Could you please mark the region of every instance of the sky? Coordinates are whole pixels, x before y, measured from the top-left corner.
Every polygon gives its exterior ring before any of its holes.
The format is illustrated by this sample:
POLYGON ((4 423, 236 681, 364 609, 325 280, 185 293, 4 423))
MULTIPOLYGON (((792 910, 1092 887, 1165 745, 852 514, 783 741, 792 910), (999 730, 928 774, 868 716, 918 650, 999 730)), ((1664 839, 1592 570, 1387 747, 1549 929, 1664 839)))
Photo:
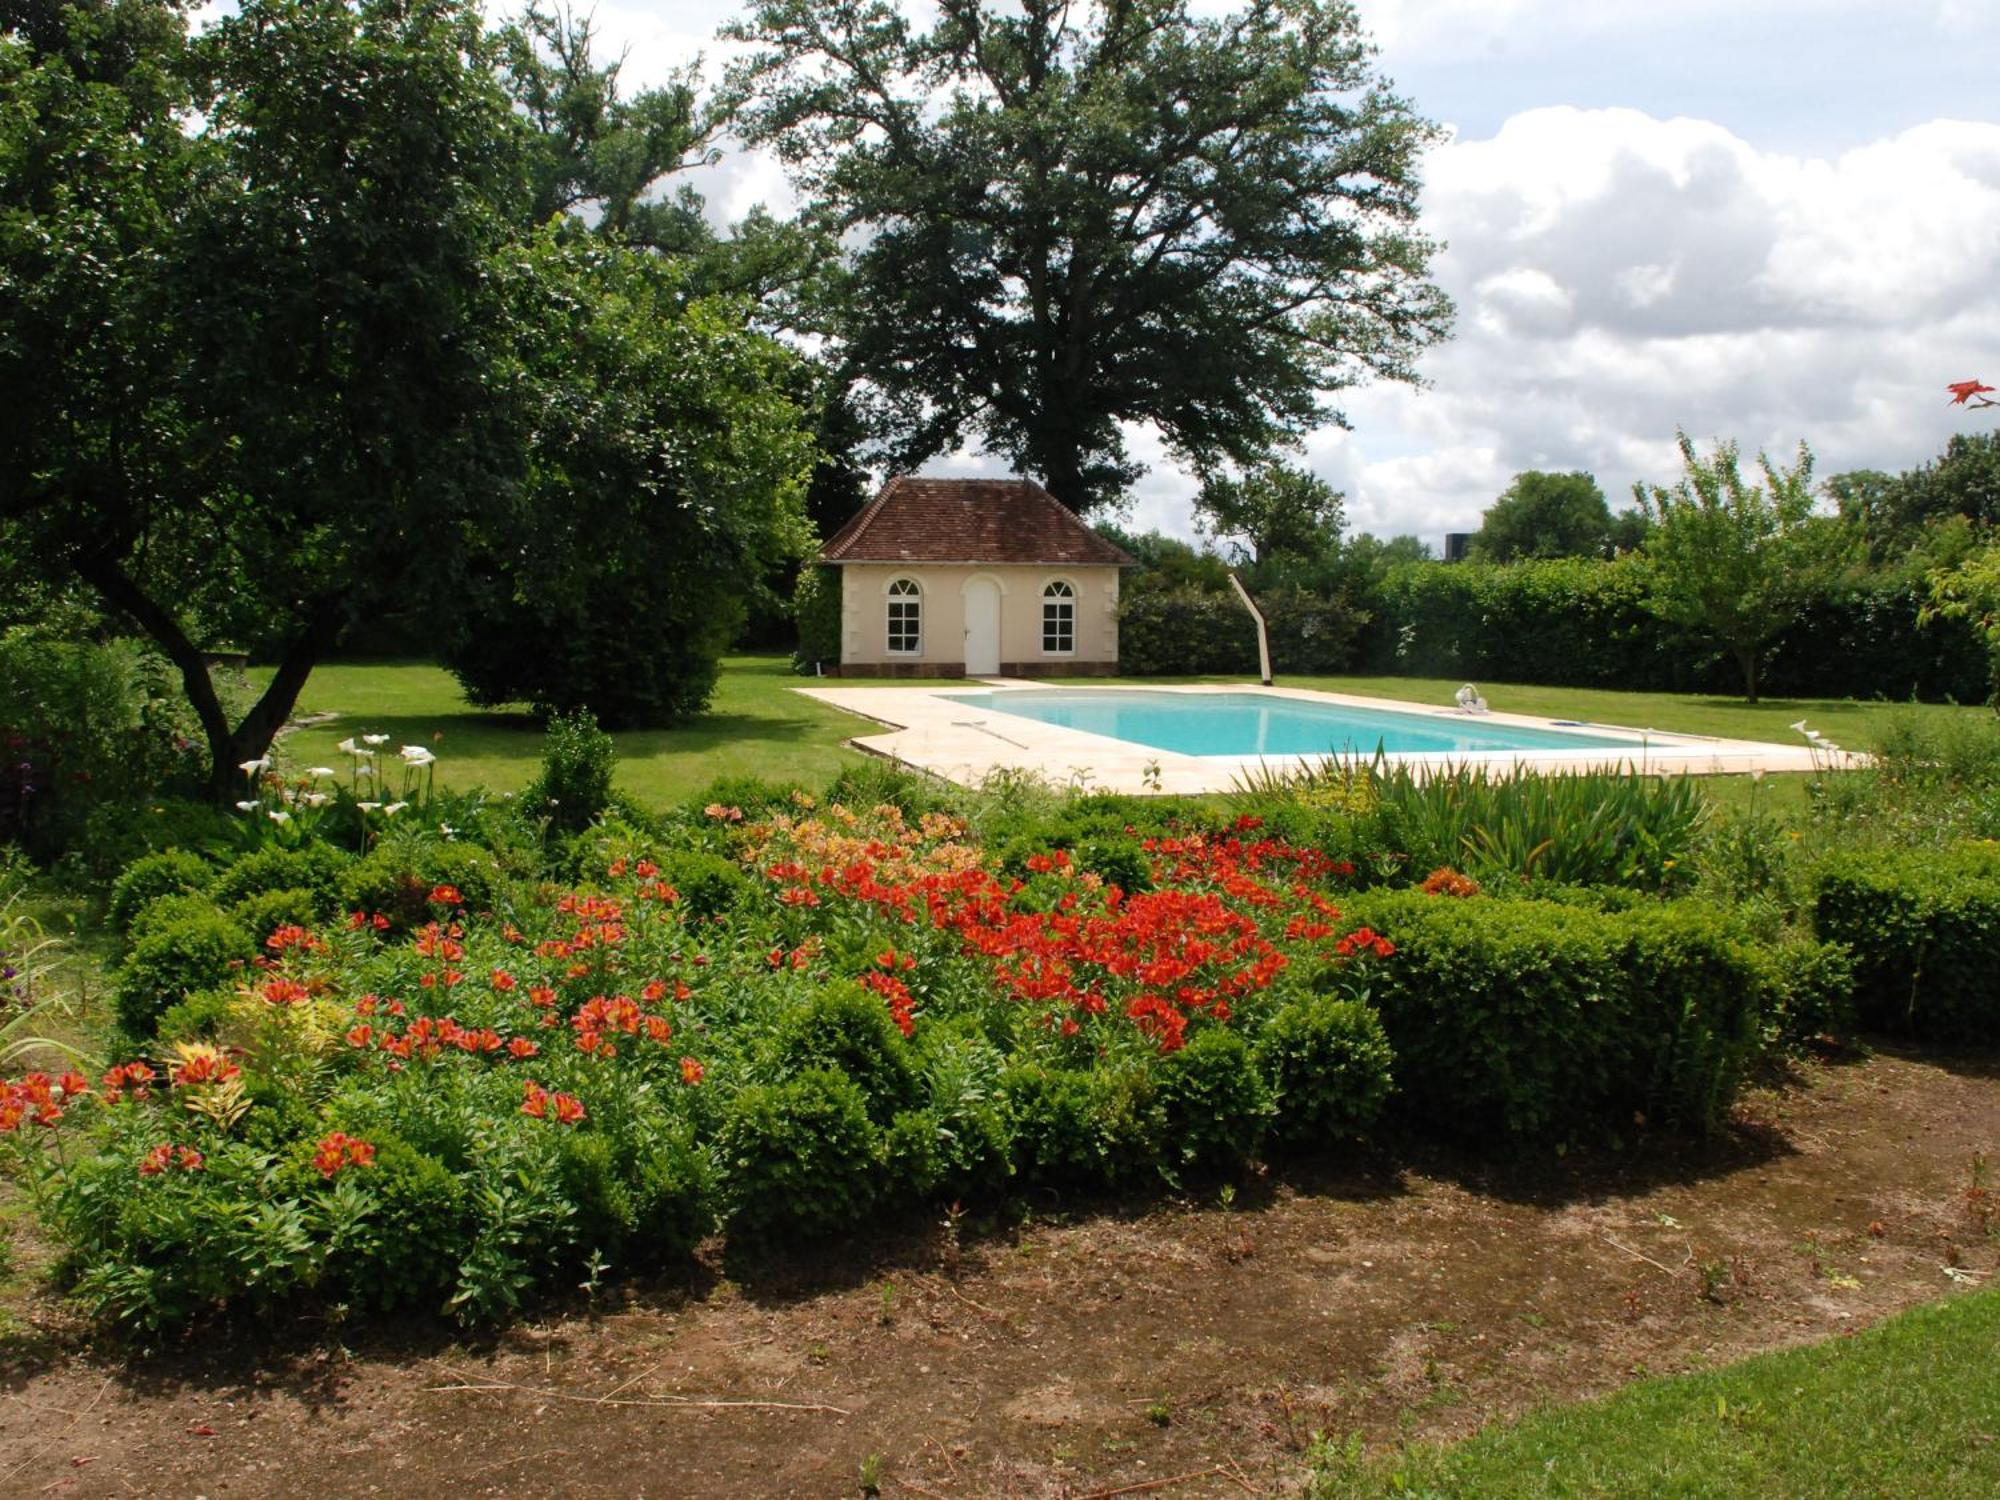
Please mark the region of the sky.
MULTIPOLYGON (((1788 458, 1807 441, 1821 476, 1857 468, 1900 470, 1933 458, 1953 431, 1976 430, 1992 416, 1949 406, 1946 383, 2000 375, 2000 4, 1920 0, 1356 0, 1383 72, 1419 112, 1449 129, 1424 162, 1423 228, 1446 245, 1432 272, 1459 307, 1453 338, 1422 359, 1423 387, 1378 385, 1342 394, 1347 430, 1330 425, 1308 440, 1304 462, 1346 493, 1349 529, 1425 537, 1476 529, 1481 513, 1521 469, 1590 470, 1618 509, 1636 481, 1669 483, 1677 476, 1676 430, 1788 458)), ((726 56, 712 32, 740 8, 731 0, 604 0, 594 12, 606 54, 623 49, 628 88, 701 54, 711 70, 726 56)), ((1174 465, 1153 433, 1129 435, 1151 470, 1136 486, 1129 524, 1189 536, 1194 479, 1174 465)), ((793 203, 778 163, 737 151, 699 182, 718 218, 733 219, 759 201, 781 211, 793 203)), ((940 460, 934 472, 994 473, 1001 465, 975 452, 940 460)), ((1225 0, 1196 0, 1197 10, 1227 11, 1225 0)))

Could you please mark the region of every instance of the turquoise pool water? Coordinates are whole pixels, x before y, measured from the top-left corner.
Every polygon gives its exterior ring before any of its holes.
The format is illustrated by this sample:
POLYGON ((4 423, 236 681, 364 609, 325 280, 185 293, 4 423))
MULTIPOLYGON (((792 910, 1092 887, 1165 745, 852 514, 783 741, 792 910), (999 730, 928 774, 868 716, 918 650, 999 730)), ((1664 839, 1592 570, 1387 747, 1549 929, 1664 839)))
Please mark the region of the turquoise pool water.
POLYGON ((1272 756, 1425 752, 1463 753, 1518 750, 1642 748, 1637 737, 1584 730, 1539 729, 1494 723, 1475 718, 1370 709, 1245 693, 1183 694, 1137 690, 1058 689, 951 694, 952 702, 1088 732, 1156 749, 1192 756, 1272 756))

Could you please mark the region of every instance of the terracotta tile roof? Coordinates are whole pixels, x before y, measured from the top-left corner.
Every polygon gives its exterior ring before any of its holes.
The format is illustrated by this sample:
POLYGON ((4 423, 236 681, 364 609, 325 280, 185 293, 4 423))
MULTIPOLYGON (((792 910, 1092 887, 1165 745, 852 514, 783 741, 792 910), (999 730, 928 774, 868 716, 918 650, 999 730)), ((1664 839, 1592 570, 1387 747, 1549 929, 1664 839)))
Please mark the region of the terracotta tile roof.
POLYGON ((822 559, 834 563, 862 562, 1005 563, 1136 566, 1127 552, 1097 535, 1037 483, 1027 480, 892 478, 867 507, 847 523, 822 549, 822 559))

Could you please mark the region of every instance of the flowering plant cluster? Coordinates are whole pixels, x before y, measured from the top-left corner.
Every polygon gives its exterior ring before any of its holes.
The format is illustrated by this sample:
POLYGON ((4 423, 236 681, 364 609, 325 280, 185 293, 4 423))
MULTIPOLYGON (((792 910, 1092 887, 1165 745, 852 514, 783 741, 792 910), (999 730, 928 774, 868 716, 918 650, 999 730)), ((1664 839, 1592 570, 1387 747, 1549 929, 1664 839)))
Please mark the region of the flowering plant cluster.
POLYGON ((577 860, 593 877, 570 887, 523 879, 469 892, 449 879, 421 886, 422 921, 366 908, 274 924, 216 992, 164 1013, 200 1031, 144 1041, 108 1066, 98 1084, 31 1073, 0 1093, 0 1137, 30 1171, 46 1216, 75 1247, 81 1295, 107 1315, 140 1325, 181 1322, 216 1304, 301 1298, 444 1304, 471 1316, 501 1316, 566 1265, 594 1255, 627 1267, 682 1255, 711 1228, 823 1231, 928 1194, 1007 1191, 1013 1177, 1109 1181, 1128 1169, 1241 1164, 1275 1105, 1251 1046, 1264 1020, 1304 993, 1358 994, 1368 965, 1394 958, 1388 939, 1344 925, 1334 897, 1348 869, 1255 825, 1124 838, 1110 858, 1048 846, 1010 875, 950 815, 816 804, 804 796, 762 815, 718 802, 670 837, 609 829, 586 835, 577 860))

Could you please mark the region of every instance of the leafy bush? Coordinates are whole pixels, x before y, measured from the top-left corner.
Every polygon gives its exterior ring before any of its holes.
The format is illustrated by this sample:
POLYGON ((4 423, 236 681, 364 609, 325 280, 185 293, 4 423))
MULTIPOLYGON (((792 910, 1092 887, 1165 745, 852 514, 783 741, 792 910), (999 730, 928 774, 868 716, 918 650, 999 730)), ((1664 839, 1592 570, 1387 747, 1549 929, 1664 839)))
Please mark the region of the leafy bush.
POLYGON ((1371 994, 1394 1052, 1399 1096, 1410 1119, 1461 1134, 1499 1132, 1536 1137, 1592 1136, 1629 1127, 1635 1116, 1711 1128, 1721 1122, 1759 1048, 1777 1001, 1767 969, 1743 943, 1724 913, 1692 901, 1604 913, 1537 900, 1448 900, 1400 891, 1369 894, 1348 912, 1394 941, 1396 956, 1371 974, 1371 994))
POLYGON ((852 983, 840 982, 824 986, 802 1007, 781 1019, 774 1036, 775 1059, 780 1072, 789 1076, 827 1065, 838 1069, 859 1088, 873 1122, 885 1126, 894 1115, 918 1102, 918 1079, 907 1046, 882 999, 852 983))
POLYGON ((340 909, 344 883, 355 858, 343 851, 324 843, 312 843, 296 849, 271 846, 256 849, 224 867, 211 881, 207 892, 219 906, 232 909, 250 898, 274 891, 308 891, 318 915, 328 915, 340 909))
POLYGON ((124 1030, 135 1038, 151 1037, 162 1012, 191 994, 223 984, 256 953, 255 941, 240 924, 219 912, 196 911, 150 929, 137 941, 118 974, 115 1011, 124 1030))
POLYGON ((841 661, 841 586, 839 568, 808 564, 800 570, 792 600, 792 614, 797 627, 797 643, 793 658, 794 671, 812 676, 822 665, 835 666, 841 661))
POLYGON ((1029 1063, 1009 1068, 1001 1079, 1017 1174, 1028 1186, 1093 1190, 1130 1187, 1158 1180, 1168 1126, 1151 1070, 1136 1064, 1080 1070, 1029 1063))
MULTIPOLYGON (((47 639, 28 627, 0 632, 0 843, 18 842, 39 860, 50 861, 71 853, 92 869, 110 873, 99 852, 84 846, 86 829, 139 824, 138 808, 163 792, 201 785, 205 770, 202 734, 179 689, 177 674, 162 655, 133 641, 76 642, 47 639)), ((121 839, 109 857, 119 862, 145 850, 121 839)))
POLYGON ((431 893, 442 885, 459 891, 468 910, 487 910, 494 906, 504 879, 493 853, 474 844, 441 842, 434 839, 385 840, 368 854, 347 866, 340 881, 340 906, 386 916, 399 929, 418 925, 434 915, 431 893))
POLYGON ((1821 939, 1845 944, 1853 956, 1856 1002, 1862 1024, 1900 1034, 1939 1041, 1991 1041, 2000 1038, 2000 904, 2000 847, 1983 841, 1927 851, 1884 849, 1856 851, 1832 857, 1817 875, 1813 924, 1821 939))
POLYGON ((301 888, 262 891, 247 897, 229 909, 228 915, 260 943, 282 926, 309 927, 326 914, 326 905, 313 891, 301 888))
POLYGON ((107 923, 120 935, 127 933, 141 908, 162 895, 202 891, 214 876, 213 866, 200 855, 177 849, 142 857, 126 868, 113 884, 107 907, 107 923))
POLYGON ((523 795, 523 804, 535 813, 547 815, 554 831, 576 834, 603 816, 610 801, 616 746, 587 708, 572 713, 553 715, 548 721, 540 776, 523 795))
POLYGON ((1310 993, 1297 997, 1277 1010, 1258 1034, 1254 1056, 1269 1083, 1275 1106, 1274 1134, 1285 1145, 1303 1149, 1319 1149, 1364 1135, 1375 1123, 1391 1094, 1394 1054, 1376 1011, 1363 1002, 1310 993))
POLYGON ((776 1085, 749 1087, 735 1098, 725 1118, 715 1152, 722 1171, 726 1226, 733 1242, 758 1248, 836 1236, 859 1225, 879 1201, 883 1188, 885 1148, 881 1133, 870 1118, 867 1096, 849 1075, 835 1068, 814 1067, 776 1085))
POLYGON ((1217 1027, 1197 1032, 1186 1046, 1162 1057, 1155 1066, 1157 1095, 1164 1118, 1164 1153, 1174 1172, 1223 1173, 1236 1172, 1256 1156, 1272 1114, 1272 1101, 1264 1079, 1252 1061, 1251 1052, 1240 1033, 1217 1027))
POLYGON ((713 918, 729 911, 752 886, 751 880, 735 862, 722 856, 693 851, 675 851, 662 856, 658 863, 660 875, 678 894, 682 907, 693 918, 713 918))

